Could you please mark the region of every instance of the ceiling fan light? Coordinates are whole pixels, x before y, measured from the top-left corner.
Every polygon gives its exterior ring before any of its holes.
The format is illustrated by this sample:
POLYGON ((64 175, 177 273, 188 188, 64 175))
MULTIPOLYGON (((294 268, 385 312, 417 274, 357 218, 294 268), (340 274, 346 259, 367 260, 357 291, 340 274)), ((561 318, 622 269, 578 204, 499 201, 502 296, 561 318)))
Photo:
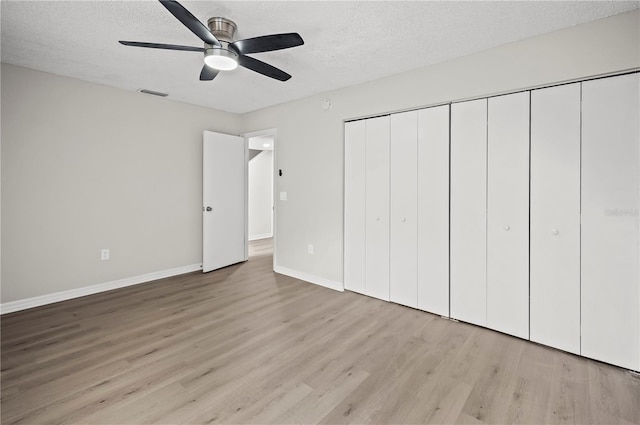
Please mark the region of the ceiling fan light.
POLYGON ((238 64, 237 59, 237 55, 233 52, 229 50, 222 48, 213 48, 205 50, 205 54, 204 61, 206 65, 217 70, 224 71, 229 71, 237 68, 238 64))

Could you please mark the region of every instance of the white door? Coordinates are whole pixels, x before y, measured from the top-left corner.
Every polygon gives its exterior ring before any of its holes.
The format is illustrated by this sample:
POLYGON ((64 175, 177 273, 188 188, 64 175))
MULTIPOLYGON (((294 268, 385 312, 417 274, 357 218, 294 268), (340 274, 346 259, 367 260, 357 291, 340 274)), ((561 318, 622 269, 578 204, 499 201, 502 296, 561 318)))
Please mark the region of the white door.
POLYGON ((486 327, 486 212, 487 104, 487 99, 478 100, 453 104, 451 108, 451 162, 450 265, 451 317, 486 327))
POLYGON ((580 108, 581 84, 577 83, 533 91, 531 95, 531 173, 530 288, 530 340, 577 354, 580 353, 580 134, 580 108))
POLYGON ((582 355, 627 368, 640 370, 640 269, 639 265, 640 151, 639 146, 640 130, 640 74, 629 75, 584 82, 582 92, 582 237, 581 244, 582 256, 581 269, 582 355))
POLYGON ((487 203, 487 327, 523 338, 529 339, 529 121, 530 92, 524 92, 515 94, 489 98, 488 106, 487 203))
POLYGON ((215 132, 205 131, 203 137, 203 271, 207 272, 247 260, 248 256, 247 217, 247 150, 244 138, 215 132))
POLYGON ((417 307, 417 207, 417 142, 418 132, 417 111, 410 111, 391 115, 390 122, 390 272, 390 300, 397 303, 415 308, 417 307))
POLYGON ((365 134, 366 120, 345 123, 345 163, 344 226, 344 285, 345 289, 365 294, 365 237, 365 170, 366 166, 365 155, 365 134))
POLYGON ((366 240, 365 256, 366 266, 365 276, 366 286, 365 293, 370 296, 389 301, 389 195, 390 185, 389 178, 390 120, 389 115, 366 120, 366 222, 365 226, 366 240))
POLYGON ((449 316, 449 105, 418 110, 418 230, 418 309, 445 316, 449 316))

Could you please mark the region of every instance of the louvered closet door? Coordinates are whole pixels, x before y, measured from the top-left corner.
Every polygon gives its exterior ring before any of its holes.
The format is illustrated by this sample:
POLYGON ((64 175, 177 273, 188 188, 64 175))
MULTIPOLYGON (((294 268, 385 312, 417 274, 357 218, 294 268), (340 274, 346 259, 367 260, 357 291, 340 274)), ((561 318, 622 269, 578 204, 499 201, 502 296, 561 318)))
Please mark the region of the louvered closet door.
POLYGON ((640 151, 639 146, 640 106, 640 78, 638 73, 584 82, 582 89, 582 260, 581 344, 582 355, 627 368, 640 370, 640 310, 639 231, 640 151))
POLYGON ((344 242, 344 283, 345 289, 361 293, 365 293, 365 243, 366 239, 365 214, 365 178, 366 168, 365 147, 366 133, 365 135, 366 121, 345 122, 345 183, 344 242))
POLYGON ((366 120, 366 220, 365 227, 366 238, 365 295, 389 301, 389 199, 390 183, 389 179, 390 120, 389 116, 385 116, 366 120))
POLYGON ((530 340, 574 353, 580 354, 580 116, 581 88, 580 83, 576 83, 531 92, 531 171, 530 290, 530 340))
POLYGON ((486 327, 486 208, 487 108, 487 99, 473 101, 453 104, 451 110, 451 232, 450 240, 451 260, 450 268, 451 317, 486 327))
POLYGON ((523 338, 529 338, 529 92, 511 94, 488 99, 487 228, 487 327, 523 338))
POLYGON ((415 308, 417 307, 417 267, 417 156, 418 114, 417 110, 391 115, 390 122, 390 229, 390 300, 397 303, 415 308))
POLYGON ((444 316, 449 316, 449 105, 429 108, 418 111, 418 277, 418 308, 430 312, 444 316))

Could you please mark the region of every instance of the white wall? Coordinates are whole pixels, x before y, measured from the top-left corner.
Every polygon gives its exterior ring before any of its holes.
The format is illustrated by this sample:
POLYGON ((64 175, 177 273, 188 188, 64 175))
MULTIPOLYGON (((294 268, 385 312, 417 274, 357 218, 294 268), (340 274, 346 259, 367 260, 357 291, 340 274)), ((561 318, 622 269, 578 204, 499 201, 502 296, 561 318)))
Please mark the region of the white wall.
POLYGON ((169 269, 201 263, 202 130, 239 134, 240 120, 237 115, 39 72, 2 63, 1 73, 2 245, 2 303, 88 286, 169 269), (100 261, 101 248, 111 249, 111 261, 100 261))
POLYGON ((343 121, 349 119, 640 67, 640 11, 636 11, 551 33, 418 70, 238 116, 231 114, 2 64, 1 141, 2 212, 2 303, 68 290, 201 262, 201 142, 203 129, 235 134, 277 128, 278 148, 276 169, 282 169, 283 177, 276 176, 276 191, 287 191, 288 201, 277 201, 276 265, 336 287, 342 280, 343 186, 343 121), (100 248, 110 248, 112 259, 104 262, 99 259, 100 248), (333 107, 326 111, 321 108, 323 98, 331 98, 333 107), (307 244, 314 244, 314 254, 307 254, 307 244))
POLYGON ((278 129, 278 151, 276 169, 283 169, 283 177, 276 176, 276 192, 287 191, 287 201, 277 201, 276 266, 299 272, 325 281, 342 282, 343 192, 343 120, 378 114, 519 89, 640 67, 640 10, 635 11, 506 45, 465 57, 364 84, 279 105, 243 115, 242 120, 243 131, 247 132, 274 127, 278 129), (323 98, 331 98, 332 108, 326 111, 321 108, 323 98), (307 254, 307 244, 314 244, 314 254, 307 254))
POLYGON ((249 240, 263 238, 272 236, 272 232, 273 180, 273 153, 269 150, 264 150, 250 161, 248 167, 248 226, 249 240))

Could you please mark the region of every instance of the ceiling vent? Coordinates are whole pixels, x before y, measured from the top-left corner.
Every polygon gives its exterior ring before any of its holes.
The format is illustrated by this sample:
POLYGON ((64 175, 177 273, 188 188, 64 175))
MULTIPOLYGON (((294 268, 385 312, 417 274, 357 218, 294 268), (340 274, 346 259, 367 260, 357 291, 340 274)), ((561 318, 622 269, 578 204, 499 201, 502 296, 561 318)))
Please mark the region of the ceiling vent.
POLYGON ((146 89, 138 89, 138 92, 151 95, 162 97, 167 97, 168 95, 168 93, 164 93, 146 89))

